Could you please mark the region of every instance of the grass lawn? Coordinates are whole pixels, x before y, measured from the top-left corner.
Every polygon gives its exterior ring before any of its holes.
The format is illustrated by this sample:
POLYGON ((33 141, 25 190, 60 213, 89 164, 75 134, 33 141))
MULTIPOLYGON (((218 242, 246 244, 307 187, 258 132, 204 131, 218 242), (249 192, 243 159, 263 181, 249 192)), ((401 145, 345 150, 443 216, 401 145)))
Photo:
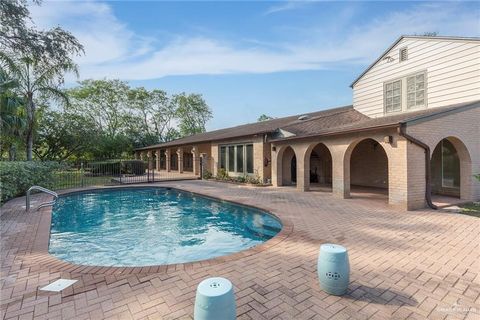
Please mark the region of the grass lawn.
POLYGON ((476 203, 471 203, 460 206, 461 210, 460 214, 464 214, 472 216, 479 217, 480 219, 480 203, 478 202, 474 202, 476 203))
POLYGON ((54 185, 54 189, 59 189, 74 188, 88 186, 102 185, 115 184, 111 181, 114 178, 111 176, 87 176, 79 171, 55 171, 54 185))

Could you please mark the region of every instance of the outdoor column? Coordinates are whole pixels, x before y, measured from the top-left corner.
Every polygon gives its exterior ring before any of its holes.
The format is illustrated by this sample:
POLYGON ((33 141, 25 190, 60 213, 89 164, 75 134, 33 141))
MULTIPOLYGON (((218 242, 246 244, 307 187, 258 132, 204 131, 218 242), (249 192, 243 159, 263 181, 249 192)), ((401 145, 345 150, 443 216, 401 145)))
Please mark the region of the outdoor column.
POLYGON ((281 186, 282 176, 282 166, 281 157, 280 153, 283 154, 282 149, 286 147, 278 146, 272 144, 271 149, 272 165, 271 169, 272 175, 272 185, 275 187, 281 186))
POLYGON ((161 167, 160 161, 161 155, 161 151, 159 148, 156 152, 156 170, 159 171, 160 171, 161 167))
POLYGON ((332 157, 332 191, 333 195, 342 198, 350 198, 350 160, 348 156, 348 162, 345 158, 345 154, 347 150, 348 145, 332 145, 330 149, 332 157))
POLYGON ((198 148, 194 146, 192 149, 193 165, 193 174, 195 175, 199 175, 200 173, 200 159, 198 151, 198 148))
POLYGON ((148 169, 151 170, 153 169, 152 152, 152 150, 149 150, 147 153, 148 169))
POLYGON ((143 161, 145 157, 145 154, 142 150, 140 153, 140 160, 142 160, 143 161))
MULTIPOLYGON (((199 174, 201 173, 205 173, 206 169, 209 172, 211 172, 211 168, 207 168, 208 164, 207 163, 208 157, 207 153, 200 153, 199 156, 199 167, 200 169, 199 174), (200 167, 201 165, 201 169, 200 167)), ((202 178, 203 180, 203 177, 202 178)))
POLYGON ((298 145, 292 145, 296 156, 297 178, 297 182, 296 186, 298 190, 304 191, 308 191, 310 186, 310 158, 305 156, 308 148, 308 144, 300 144, 298 145))
POLYGON ((135 151, 134 156, 136 160, 139 160, 140 158, 140 152, 139 151, 135 151))
POLYGON ((183 150, 182 148, 178 148, 177 153, 178 170, 179 173, 183 173, 183 150))
POLYGON ((165 152, 166 167, 166 171, 169 172, 170 172, 171 168, 171 156, 170 149, 166 149, 165 152))

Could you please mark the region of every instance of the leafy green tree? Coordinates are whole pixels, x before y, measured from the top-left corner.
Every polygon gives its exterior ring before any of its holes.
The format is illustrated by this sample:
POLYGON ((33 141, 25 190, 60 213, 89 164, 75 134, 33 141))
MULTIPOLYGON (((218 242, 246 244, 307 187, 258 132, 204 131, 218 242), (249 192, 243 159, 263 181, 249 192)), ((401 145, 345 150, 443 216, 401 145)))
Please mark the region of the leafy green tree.
POLYGON ((263 114, 259 116, 257 120, 259 122, 270 120, 271 120, 274 118, 265 114, 263 114))
POLYGON ((64 79, 64 74, 70 71, 77 74, 77 66, 71 59, 66 57, 65 61, 56 63, 52 65, 41 61, 36 61, 27 57, 9 56, 0 52, 0 58, 3 62, 4 70, 8 70, 9 76, 16 80, 18 86, 14 89, 16 93, 24 99, 26 112, 26 156, 28 161, 32 160, 33 141, 37 107, 37 100, 42 96, 58 100, 62 100, 68 103, 68 98, 61 89, 64 79))
POLYGON ((176 106, 177 111, 177 115, 179 122, 178 129, 181 136, 187 136, 203 132, 207 129, 205 127, 207 121, 212 118, 212 112, 200 94, 191 94, 187 95, 184 93, 173 96, 173 100, 176 106))
POLYGON ((88 79, 80 82, 78 87, 67 90, 67 94, 70 99, 70 103, 66 109, 68 112, 86 116, 92 120, 99 131, 110 137, 114 137, 122 133, 126 126, 127 117, 129 106, 129 99, 128 95, 130 88, 127 83, 119 80, 96 80, 88 79))
POLYGON ((2 157, 5 150, 8 150, 8 159, 12 161, 16 160, 16 150, 18 145, 21 145, 20 137, 23 135, 26 125, 24 101, 21 97, 16 96, 11 89, 16 87, 16 82, 8 77, 4 71, 0 70, 0 148, 2 157))
MULTIPOLYGON (((27 160, 32 160, 32 153, 36 111, 36 101, 40 95, 55 99, 65 99, 66 97, 60 89, 63 84, 65 73, 70 72, 77 74, 77 67, 71 56, 83 54, 83 47, 73 35, 59 27, 48 30, 37 30, 33 23, 29 23, 30 18, 26 0, 11 0, 7 1, 0 1, 0 66, 7 75, 16 81, 15 93, 24 99, 26 114, 26 154, 27 160)), ((35 1, 38 5, 41 1, 35 1)))
POLYGON ((33 150, 36 156, 43 161, 48 160, 62 161, 69 159, 80 159, 85 158, 85 155, 92 151, 92 142, 97 140, 98 134, 95 130, 95 127, 90 119, 80 115, 54 111, 46 111, 39 119, 39 124, 36 139, 36 143, 33 150))
MULTIPOLYGON (((2 52, 14 53, 18 56, 27 57, 35 61, 41 61, 46 64, 55 65, 64 62, 66 57, 68 57, 72 54, 83 54, 83 47, 73 35, 69 32, 57 27, 47 30, 38 30, 32 22, 28 8, 28 1, 24 0, 7 0, 5 1, 0 1, 0 48, 2 52)), ((29 2, 39 5, 41 4, 41 0, 34 0, 29 2)))

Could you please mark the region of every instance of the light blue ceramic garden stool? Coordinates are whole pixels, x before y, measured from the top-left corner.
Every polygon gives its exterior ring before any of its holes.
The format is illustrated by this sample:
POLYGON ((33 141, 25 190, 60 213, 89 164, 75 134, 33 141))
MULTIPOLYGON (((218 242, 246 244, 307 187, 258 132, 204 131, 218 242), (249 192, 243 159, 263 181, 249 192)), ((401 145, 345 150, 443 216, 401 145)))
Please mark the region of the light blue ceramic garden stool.
POLYGON ((194 320, 215 320, 219 319, 226 320, 232 320, 236 319, 236 305, 232 283, 227 279, 219 277, 204 279, 198 286, 197 288, 194 312, 194 320))
POLYGON ((331 244, 323 244, 320 248, 318 260, 317 271, 320 284, 320 287, 326 292, 333 295, 343 295, 347 291, 349 283, 349 274, 350 270, 347 249, 341 245, 331 244))

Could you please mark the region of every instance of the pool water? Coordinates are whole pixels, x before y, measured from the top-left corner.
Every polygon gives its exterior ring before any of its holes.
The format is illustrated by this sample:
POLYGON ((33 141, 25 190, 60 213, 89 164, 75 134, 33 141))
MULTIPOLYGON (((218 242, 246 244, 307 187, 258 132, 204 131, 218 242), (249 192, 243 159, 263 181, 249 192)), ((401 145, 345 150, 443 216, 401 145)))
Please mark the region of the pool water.
POLYGON ((250 248, 268 240, 280 231, 282 226, 278 219, 267 213, 260 210, 223 201, 216 200, 173 189, 163 188, 119 188, 73 193, 61 196, 53 207, 49 251, 53 255, 60 259, 76 264, 102 266, 142 266, 181 263, 203 260, 229 254, 250 248))

